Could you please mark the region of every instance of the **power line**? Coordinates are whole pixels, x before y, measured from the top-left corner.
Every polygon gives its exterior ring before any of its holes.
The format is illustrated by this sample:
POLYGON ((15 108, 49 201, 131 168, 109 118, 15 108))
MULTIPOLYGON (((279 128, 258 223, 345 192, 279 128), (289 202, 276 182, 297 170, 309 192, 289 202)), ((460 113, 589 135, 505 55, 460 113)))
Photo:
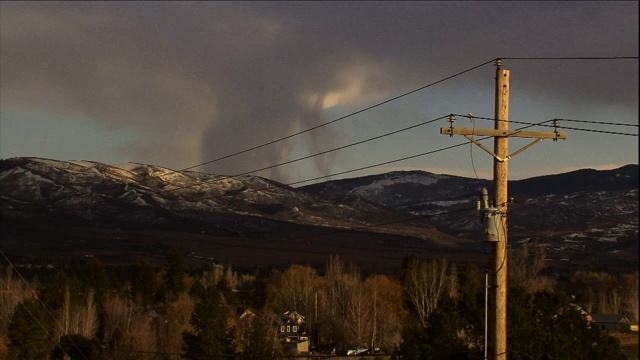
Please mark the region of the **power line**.
MULTIPOLYGON (((285 165, 308 159, 351 147, 400 133, 444 119, 447 116, 441 116, 424 122, 376 136, 332 149, 295 159, 272 165, 258 169, 236 174, 229 177, 230 178, 234 178, 255 173, 262 171, 271 169, 285 165)), ((168 189, 163 191, 174 191, 195 186, 204 184, 204 183, 221 181, 221 179, 212 179, 212 180, 201 183, 168 189)))
MULTIPOLYGON (((590 132, 606 134, 638 137, 638 134, 619 132, 601 130, 580 128, 574 127, 570 127, 559 125, 543 125, 546 123, 557 121, 562 121, 584 123, 588 124, 605 125, 617 126, 636 127, 640 126, 635 124, 619 123, 610 122, 594 121, 583 120, 565 119, 551 119, 536 124, 529 122, 516 121, 510 120, 509 123, 523 124, 544 126, 577 131, 590 132)), ((473 116, 475 118, 485 120, 495 121, 494 118, 483 117, 473 116)), ((467 115, 453 114, 454 116, 467 117, 467 115)), ((497 120, 500 121, 505 121, 503 120, 497 120)))
POLYGON ((620 56, 616 57, 505 57, 492 59, 471 67, 459 72, 436 81, 375 104, 335 119, 277 139, 233 153, 205 162, 175 171, 178 172, 189 170, 233 157, 259 149, 303 134, 365 112, 378 107, 412 94, 462 75, 484 66, 498 60, 611 60, 634 59, 638 59, 638 57, 623 57, 620 56))
POLYGON ((561 126, 557 126, 557 128, 578 131, 597 133, 626 136, 638 137, 639 135, 637 134, 627 133, 608 131, 591 129, 587 129, 571 127, 561 126))
MULTIPOLYGON (((363 170, 393 163, 442 151, 466 145, 466 142, 414 155, 405 157, 372 165, 323 176, 294 182, 286 184, 281 184, 277 186, 269 187, 262 189, 257 189, 253 191, 263 191, 274 190, 281 187, 285 187, 297 184, 316 180, 324 178, 363 170)), ((340 230, 322 234, 314 234, 303 237, 291 238, 285 240, 295 240, 310 237, 324 236, 342 232, 363 230, 369 228, 387 225, 419 219, 422 217, 429 217, 441 214, 430 214, 428 215, 421 215, 407 219, 400 220, 396 220, 388 222, 340 230)), ((217 248, 244 246, 242 247, 249 247, 282 240, 278 239, 275 240, 271 240, 249 244, 222 246, 217 248)), ((523 127, 516 130, 517 131, 533 126, 539 125, 539 123, 523 127)), ((470 209, 454 210, 451 212, 463 211, 467 211, 470 209)), ((491 137, 486 137, 479 140, 487 139, 491 137)), ((445 214, 446 212, 441 213, 445 214)))
POLYGON ((621 60, 638 59, 638 56, 610 56, 608 57, 502 57, 497 59, 506 60, 621 60))
POLYGON ((611 122, 591 121, 570 119, 560 118, 558 119, 553 119, 556 120, 570 122, 586 123, 591 124, 605 125, 618 126, 639 127, 639 125, 637 124, 616 123, 611 122))
POLYGON ((365 112, 420 91, 457 77, 491 63, 495 60, 492 59, 461 71, 410 91, 404 93, 354 112, 348 114, 327 122, 277 139, 230 154, 208 161, 176 171, 177 172, 184 171, 206 165, 239 155, 259 149, 297 136, 317 129, 340 121, 365 112))
MULTIPOLYGON (((0 250, 0 255, 5 259, 12 270, 18 275, 22 282, 26 285, 30 292, 35 294, 36 292, 30 285, 1 249, 0 250)), ((38 326, 42 328, 53 343, 57 345, 58 341, 50 334, 47 328, 42 324, 39 321, 35 316, 35 315, 31 313, 27 307, 23 304, 24 309, 25 309, 37 324, 38 326)), ((37 301, 54 321, 59 328, 62 329, 62 325, 60 323, 53 314, 39 297, 35 297, 37 301)), ((80 354, 85 360, 88 360, 84 354, 73 340, 74 339, 69 338, 69 340, 73 346, 80 354)))
MULTIPOLYGON (((591 124, 603 125, 622 126, 635 127, 639 127, 639 125, 635 124, 622 123, 610 122, 597 121, 581 120, 574 119, 554 118, 555 119, 550 119, 543 122, 537 123, 518 121, 509 120, 510 123, 523 124, 528 125, 543 124, 547 122, 551 122, 555 120, 560 121, 575 122, 591 124)), ((473 115, 472 117, 476 119, 495 121, 495 118, 477 116, 473 115)), ((457 117, 468 117, 468 115, 456 114, 450 114, 457 117)), ((497 120, 500 121, 507 121, 505 120, 497 120)))
MULTIPOLYGON (((275 168, 297 162, 319 156, 369 142, 406 131, 435 122, 446 117, 445 115, 440 117, 436 118, 413 125, 376 136, 332 149, 295 159, 261 168, 233 175, 225 178, 233 178, 275 168)), ((197 186, 211 182, 223 181, 225 179, 213 179, 199 183, 163 190, 163 192, 177 191, 178 190, 197 186)), ((59 201, 78 196, 91 195, 95 192, 90 191, 81 193, 73 194, 61 198, 55 201, 59 201)), ((141 182, 161 177, 163 175, 157 175, 152 177, 146 177, 142 179, 138 179, 132 178, 131 180, 143 186, 147 186, 141 182)), ((172 170, 167 173, 169 174, 186 171, 186 169, 181 170, 172 170)))

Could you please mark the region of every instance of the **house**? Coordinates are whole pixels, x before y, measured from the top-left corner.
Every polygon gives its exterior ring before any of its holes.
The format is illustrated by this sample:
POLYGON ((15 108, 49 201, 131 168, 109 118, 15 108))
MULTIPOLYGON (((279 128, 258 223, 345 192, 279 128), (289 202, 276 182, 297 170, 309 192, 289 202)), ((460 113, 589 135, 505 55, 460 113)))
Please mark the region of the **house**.
POLYGON ((304 316, 294 311, 288 311, 280 315, 279 314, 278 332, 278 336, 286 352, 298 354, 309 353, 309 342, 304 316))
POLYGON ((631 330, 631 326, 632 322, 626 315, 612 314, 593 314, 591 315, 593 323, 600 327, 601 330, 616 331, 627 331, 631 330))

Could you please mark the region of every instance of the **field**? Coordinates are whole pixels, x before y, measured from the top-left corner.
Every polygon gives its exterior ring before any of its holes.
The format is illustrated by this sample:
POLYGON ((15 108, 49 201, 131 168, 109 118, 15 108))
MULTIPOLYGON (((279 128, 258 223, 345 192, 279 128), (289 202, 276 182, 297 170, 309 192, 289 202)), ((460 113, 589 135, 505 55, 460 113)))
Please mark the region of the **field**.
POLYGON ((365 272, 385 272, 397 270, 406 256, 414 254, 424 257, 444 257, 453 262, 475 261, 482 264, 488 260, 489 246, 474 246, 452 249, 433 246, 429 241, 414 238, 355 231, 340 232, 332 229, 295 228, 286 233, 265 235, 259 238, 229 237, 191 232, 162 229, 118 229, 71 226, 43 223, 14 224, 0 239, 0 246, 5 254, 17 264, 50 264, 56 266, 99 259, 103 264, 115 266, 137 264, 145 258, 157 266, 162 266, 165 258, 171 248, 178 247, 182 249, 187 267, 196 268, 213 262, 226 265, 232 265, 234 269, 251 272, 259 268, 285 268, 294 263, 309 265, 322 269, 330 257, 337 255, 345 262, 355 264, 365 272))

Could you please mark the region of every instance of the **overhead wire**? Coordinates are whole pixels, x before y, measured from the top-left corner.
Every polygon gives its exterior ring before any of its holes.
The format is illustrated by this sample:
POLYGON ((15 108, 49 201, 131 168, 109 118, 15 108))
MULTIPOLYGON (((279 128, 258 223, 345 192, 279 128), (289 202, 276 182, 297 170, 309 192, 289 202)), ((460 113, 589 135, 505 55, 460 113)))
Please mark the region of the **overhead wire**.
MULTIPOLYGON (((446 118, 446 116, 442 116, 437 118, 436 118, 403 128, 389 132, 376 136, 352 143, 328 150, 294 159, 257 169, 229 176, 225 178, 234 178, 276 168, 282 166, 330 153, 359 145, 393 135, 435 122, 442 119, 446 118)), ((196 186, 211 182, 216 182, 224 179, 212 179, 210 180, 195 184, 163 190, 165 192, 173 191, 196 186)))
POLYGON ((503 60, 622 60, 639 59, 639 56, 609 56, 599 57, 594 57, 503 57, 497 58, 503 60))
MULTIPOLYGON (((382 166, 404 161, 436 153, 458 147, 466 145, 466 142, 461 143, 421 153, 403 157, 366 166, 347 170, 339 172, 287 183, 280 186, 275 186, 272 188, 278 188, 284 186, 290 186, 335 176, 343 175, 382 166)), ((386 136, 427 124, 446 118, 448 116, 442 116, 410 127, 405 128, 345 146, 320 153, 321 154, 341 149, 386 136)), ((539 123, 527 123, 528 126, 522 127, 514 130, 515 134, 517 132, 533 126, 538 126, 552 120, 546 120, 539 123)), ((173 188, 165 191, 173 191, 197 186, 203 183, 197 183, 183 186, 178 188, 173 188)), ((249 174, 264 170, 265 168, 243 173, 241 175, 249 174)), ((283 165, 286 163, 273 165, 267 168, 271 168, 283 165)), ((491 135, 478 140, 480 141, 491 138, 491 135)), ((316 154, 305 157, 305 159, 319 155, 316 154)), ((287 163, 298 161, 299 159, 295 159, 287 163)), ((241 176, 239 175, 234 175, 232 177, 241 176)))
MULTIPOLYGON (((21 280, 27 287, 31 293, 35 294, 37 293, 30 285, 11 261, 6 255, 2 249, 0 249, 0 255, 5 259, 12 270, 14 272, 18 275, 21 280)), ((54 344, 58 345, 58 341, 50 334, 48 330, 36 317, 30 310, 23 305, 24 308, 29 314, 37 324, 38 326, 42 328, 54 344)), ((58 327, 62 330, 62 325, 39 297, 36 296, 36 300, 53 320, 58 327)), ((69 340, 74 348, 79 352, 83 359, 87 360, 87 358, 84 354, 80 349, 73 339, 69 338, 69 340)), ((1 280, 8 289, 8 285, 4 283, 5 282, 1 280)))
POLYGON ((560 125, 556 127, 559 129, 573 130, 576 131, 588 132, 605 134, 627 136, 636 137, 640 136, 638 134, 609 131, 601 130, 589 129, 570 127, 560 125))
MULTIPOLYGON (((600 133, 606 134, 628 136, 638 137, 638 134, 609 131, 603 130, 569 127, 561 125, 553 126, 555 125, 543 125, 546 123, 556 121, 561 121, 576 122, 588 124, 603 125, 618 126, 635 127, 639 127, 639 125, 635 124, 608 122, 596 121, 580 120, 568 119, 556 118, 554 119, 550 119, 540 123, 535 124, 537 125, 577 131, 600 133)), ((517 124, 523 124, 534 125, 534 123, 528 122, 509 120, 497 120, 517 124)), ((474 116, 474 118, 478 119, 494 121, 496 120, 494 118, 474 116)), ((467 115, 453 114, 455 116, 465 116, 467 115)))
MULTIPOLYGON (((476 178, 476 180, 480 180, 479 179, 476 169, 473 154, 473 150, 474 146, 473 141, 469 141, 470 149, 470 157, 472 168, 476 178)), ((465 116, 471 121, 472 125, 472 130, 471 137, 472 139, 475 134, 475 120, 472 114, 470 113, 469 113, 465 116)))
POLYGON ((636 124, 618 123, 611 122, 591 121, 583 120, 569 119, 563 118, 559 118, 557 119, 553 119, 555 120, 571 122, 575 122, 593 124, 605 125, 618 126, 639 127, 640 127, 640 125, 636 124))
POLYGON ((365 112, 378 107, 441 83, 462 75, 499 60, 613 60, 638 59, 638 57, 620 56, 612 57, 501 57, 492 59, 481 63, 451 75, 425 85, 375 104, 324 123, 294 133, 274 140, 270 141, 239 151, 222 156, 215 159, 181 169, 173 172, 180 172, 189 170, 220 161, 243 154, 274 144, 303 134, 365 112))
MULTIPOLYGON (((552 118, 554 119, 549 119, 543 122, 550 122, 554 120, 563 121, 584 123, 602 125, 621 126, 636 127, 640 127, 640 125, 636 124, 623 123, 613 122, 593 121, 587 120, 567 119, 563 118, 552 118)), ((540 124, 542 123, 537 123, 527 122, 512 120, 497 120, 501 122, 506 122, 518 124, 531 125, 540 124)), ((473 115, 474 118, 477 119, 496 121, 496 119, 492 117, 485 117, 473 115)), ((457 114, 455 113, 451 115, 459 117, 467 117, 468 115, 457 114)))
MULTIPOLYGON (((458 144, 449 146, 426 152, 388 161, 383 162, 367 166, 336 173, 293 182, 285 184, 279 184, 275 186, 253 190, 256 191, 275 190, 275 189, 317 180, 328 177, 340 175, 368 169, 406 160, 439 152, 466 145, 466 141, 458 144)), ((402 222, 414 220, 417 218, 409 218, 409 219, 398 221, 394 221, 386 223, 367 225, 360 227, 339 230, 338 232, 355 231, 373 227, 377 227, 392 224, 396 222, 402 222)), ((541 125, 541 123, 533 124, 514 130, 517 132, 533 126, 541 125)), ((318 235, 312 235, 307 237, 321 236, 325 236, 329 234, 322 234, 318 235)), ((290 238, 285 241, 290 241, 300 239, 298 238, 290 238)), ((270 240, 267 242, 280 241, 284 241, 281 239, 276 240, 270 240)), ((491 138, 490 136, 479 139, 480 140, 491 138)), ((252 244, 247 245, 245 244, 241 246, 252 246, 252 244)), ((438 118, 442 120, 445 116, 438 118)), ((463 209, 463 211, 467 211, 470 209, 463 209)), ((542 122, 543 123, 549 121, 547 120, 542 122)), ((240 245, 228 246, 233 247, 240 245)), ((426 215, 430 217, 434 215, 426 215)))
MULTIPOLYGON (((170 170, 169 174, 182 172, 206 165, 230 158, 243 154, 295 137, 332 124, 365 112, 420 91, 457 77, 477 69, 493 62, 496 59, 492 59, 476 65, 420 87, 359 110, 337 118, 322 124, 317 125, 277 139, 236 152, 222 156, 218 158, 178 170, 170 170)), ((148 176, 138 182, 151 180, 159 177, 163 175, 158 175, 154 176, 148 176)), ((81 196, 91 194, 91 192, 83 193, 69 195, 68 197, 81 196)))
POLYGON ((283 141, 340 121, 365 112, 389 103, 428 88, 470 72, 493 62, 495 59, 491 59, 438 80, 401 94, 375 104, 353 112, 335 119, 294 133, 274 140, 239 151, 208 161, 179 170, 177 172, 189 170, 216 162, 243 154, 283 141))

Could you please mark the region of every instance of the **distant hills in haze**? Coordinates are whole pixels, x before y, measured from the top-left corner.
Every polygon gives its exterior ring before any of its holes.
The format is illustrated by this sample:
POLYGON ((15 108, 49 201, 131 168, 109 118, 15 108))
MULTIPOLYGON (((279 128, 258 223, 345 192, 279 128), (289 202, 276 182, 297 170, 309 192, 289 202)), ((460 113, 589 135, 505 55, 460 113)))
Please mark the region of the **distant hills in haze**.
MULTIPOLYGON (((209 262, 220 262, 242 267, 286 266, 295 263, 322 265, 332 254, 371 270, 398 267, 403 257, 413 252, 423 256, 447 256, 458 261, 477 261, 485 256, 490 246, 481 239, 480 225, 475 214, 475 200, 482 187, 492 188, 490 181, 417 171, 397 172, 320 183, 295 189, 257 176, 228 177, 194 172, 177 172, 153 165, 129 164, 114 166, 88 161, 63 161, 35 158, 13 158, 0 161, 0 247, 19 262, 50 262, 83 261, 94 256, 109 264, 136 263, 144 258, 160 263, 170 247, 179 246, 193 265, 209 262)), ((510 205, 509 223, 510 245, 529 243, 546 246, 550 261, 558 260, 560 265, 592 267, 607 265, 624 267, 638 262, 638 165, 629 165, 612 171, 583 170, 510 182, 510 194, 517 202, 510 205)))

